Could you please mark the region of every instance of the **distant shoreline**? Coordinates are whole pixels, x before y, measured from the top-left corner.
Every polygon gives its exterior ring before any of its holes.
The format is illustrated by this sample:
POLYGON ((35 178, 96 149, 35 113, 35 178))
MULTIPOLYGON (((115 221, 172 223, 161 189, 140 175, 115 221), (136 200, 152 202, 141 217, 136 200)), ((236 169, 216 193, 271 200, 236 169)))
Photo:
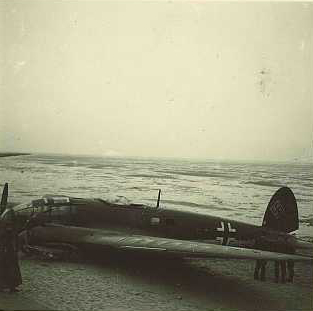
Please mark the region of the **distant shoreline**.
POLYGON ((19 156, 26 155, 30 155, 30 153, 0 153, 0 157, 4 157, 19 156))

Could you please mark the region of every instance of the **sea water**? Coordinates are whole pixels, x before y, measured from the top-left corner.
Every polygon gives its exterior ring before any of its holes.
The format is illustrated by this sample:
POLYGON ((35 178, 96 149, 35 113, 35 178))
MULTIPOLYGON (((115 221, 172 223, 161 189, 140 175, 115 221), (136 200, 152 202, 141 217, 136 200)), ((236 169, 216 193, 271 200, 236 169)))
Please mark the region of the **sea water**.
POLYGON ((55 155, 31 154, 33 155, 0 158, 0 184, 9 183, 9 202, 16 202, 29 201, 47 194, 67 195, 77 197, 94 197, 118 203, 141 203, 155 207, 159 189, 161 189, 161 197, 160 208, 165 208, 187 210, 243 221, 254 224, 261 225, 264 213, 271 196, 282 186, 288 186, 293 190, 298 204, 300 224, 300 228, 297 232, 297 236, 309 240, 313 240, 313 163, 262 163, 203 160, 173 159, 106 157, 63 155, 55 155))

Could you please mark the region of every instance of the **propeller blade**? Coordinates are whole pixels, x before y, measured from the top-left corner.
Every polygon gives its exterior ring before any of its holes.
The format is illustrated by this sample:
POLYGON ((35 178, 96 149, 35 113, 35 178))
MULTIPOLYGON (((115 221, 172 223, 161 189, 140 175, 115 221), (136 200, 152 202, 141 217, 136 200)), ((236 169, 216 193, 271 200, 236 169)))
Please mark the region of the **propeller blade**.
POLYGON ((5 183, 4 188, 2 194, 0 208, 0 216, 5 210, 7 205, 8 193, 8 183, 5 183))

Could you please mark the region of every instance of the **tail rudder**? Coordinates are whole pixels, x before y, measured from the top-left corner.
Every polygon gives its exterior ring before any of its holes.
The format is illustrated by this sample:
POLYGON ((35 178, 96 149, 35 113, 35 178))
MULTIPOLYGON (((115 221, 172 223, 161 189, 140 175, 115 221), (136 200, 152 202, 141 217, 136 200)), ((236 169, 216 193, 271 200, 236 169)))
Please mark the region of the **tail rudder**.
POLYGON ((262 226, 274 230, 288 233, 296 230, 299 228, 299 224, 298 211, 296 199, 291 189, 287 187, 282 187, 273 195, 267 207, 266 211, 264 215, 262 226))

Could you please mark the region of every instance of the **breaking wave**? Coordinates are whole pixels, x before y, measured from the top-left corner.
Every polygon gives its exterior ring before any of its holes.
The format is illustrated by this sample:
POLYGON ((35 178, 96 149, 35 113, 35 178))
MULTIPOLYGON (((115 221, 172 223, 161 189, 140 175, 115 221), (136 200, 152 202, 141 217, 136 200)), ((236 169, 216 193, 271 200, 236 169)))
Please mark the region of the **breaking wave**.
POLYGON ((305 224, 309 226, 313 226, 313 218, 301 218, 303 219, 299 219, 299 222, 305 224))
POLYGON ((142 174, 129 174, 125 176, 129 177, 133 177, 146 178, 153 178, 170 179, 177 179, 176 177, 169 175, 158 175, 142 174))
POLYGON ((236 176, 222 173, 214 173, 210 172, 194 171, 160 171, 163 172, 179 175, 187 176, 204 177, 209 177, 225 178, 229 178, 231 179, 236 178, 236 176))
POLYGON ((247 181, 243 183, 246 184, 250 184, 262 186, 273 187, 277 188, 285 186, 285 185, 279 182, 263 181, 247 181))

